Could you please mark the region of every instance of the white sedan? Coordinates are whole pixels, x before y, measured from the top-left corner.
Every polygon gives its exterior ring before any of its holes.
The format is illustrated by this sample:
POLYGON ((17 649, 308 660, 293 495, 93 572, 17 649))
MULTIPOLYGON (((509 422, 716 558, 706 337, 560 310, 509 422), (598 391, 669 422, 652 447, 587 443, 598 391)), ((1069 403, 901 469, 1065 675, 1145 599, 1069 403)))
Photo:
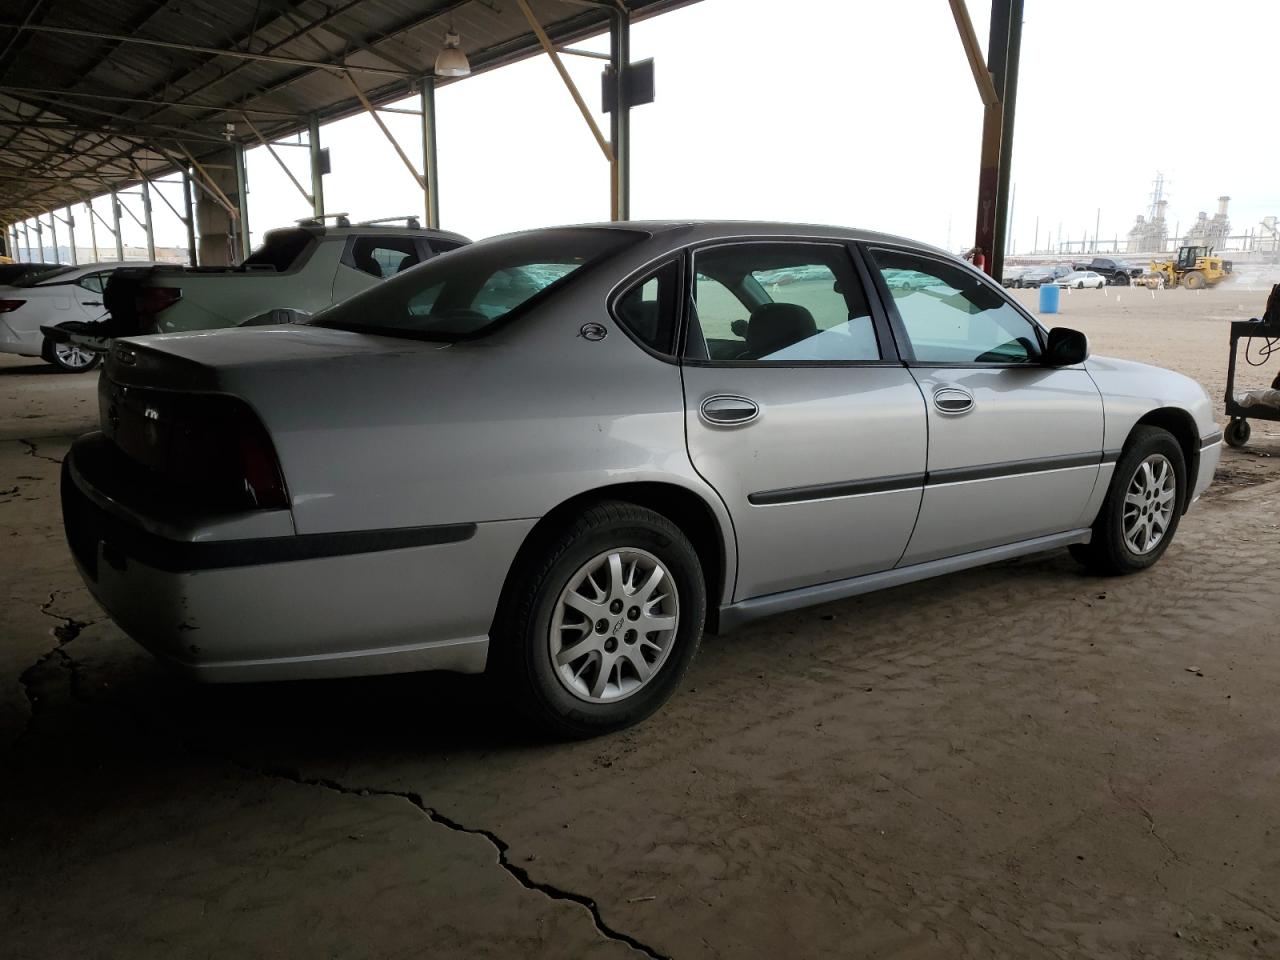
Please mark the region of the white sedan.
POLYGON ((0 351, 42 358, 63 372, 85 372, 98 364, 100 355, 70 343, 52 343, 41 331, 41 327, 57 327, 69 321, 95 321, 105 319, 103 291, 111 272, 123 266, 152 266, 156 264, 132 262, 110 262, 61 267, 25 277, 8 286, 0 286, 0 351))
POLYGON ((1081 289, 1086 288, 1101 288, 1106 286, 1107 282, 1105 277, 1093 271, 1074 271, 1054 281, 1056 285, 1063 288, 1081 289))

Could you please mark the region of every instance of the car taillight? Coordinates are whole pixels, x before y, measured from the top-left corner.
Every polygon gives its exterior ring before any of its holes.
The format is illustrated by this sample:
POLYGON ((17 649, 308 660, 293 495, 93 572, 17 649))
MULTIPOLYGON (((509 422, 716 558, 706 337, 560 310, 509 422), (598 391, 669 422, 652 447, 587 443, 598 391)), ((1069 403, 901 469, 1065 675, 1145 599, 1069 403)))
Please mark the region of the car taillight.
POLYGON ((7 313, 16 310, 26 303, 26 300, 10 299, 0 299, 0 313, 7 313))
POLYGON ((265 429, 251 411, 245 407, 239 423, 236 427, 240 474, 245 495, 257 508, 287 508, 289 504, 279 463, 274 447, 265 429))
POLYGON ((195 394, 134 388, 110 389, 104 400, 103 427, 109 437, 127 457, 146 468, 169 496, 189 507, 214 513, 232 511, 288 508, 289 500, 279 460, 267 429, 248 405, 238 398, 222 395, 195 394))
POLYGON ((148 287, 143 289, 137 294, 136 301, 137 312, 141 315, 155 316, 182 299, 182 292, 181 288, 159 287, 148 287))

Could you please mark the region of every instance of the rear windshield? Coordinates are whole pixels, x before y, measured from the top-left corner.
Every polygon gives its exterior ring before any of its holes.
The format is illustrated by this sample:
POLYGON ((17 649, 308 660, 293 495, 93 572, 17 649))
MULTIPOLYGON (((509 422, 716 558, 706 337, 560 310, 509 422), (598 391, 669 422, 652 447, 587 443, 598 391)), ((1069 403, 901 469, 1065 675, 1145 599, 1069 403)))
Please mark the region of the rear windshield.
POLYGON ((310 321, 315 325, 383 335, 452 342, 478 336, 566 282, 578 270, 613 255, 645 236, 635 231, 607 228, 574 228, 513 235, 471 245, 406 271, 369 290, 324 311, 310 321))
POLYGON ((284 272, 290 269, 309 246, 313 236, 305 230, 281 230, 268 232, 265 237, 263 245, 253 252, 243 262, 241 266, 247 268, 269 268, 279 272, 284 272))

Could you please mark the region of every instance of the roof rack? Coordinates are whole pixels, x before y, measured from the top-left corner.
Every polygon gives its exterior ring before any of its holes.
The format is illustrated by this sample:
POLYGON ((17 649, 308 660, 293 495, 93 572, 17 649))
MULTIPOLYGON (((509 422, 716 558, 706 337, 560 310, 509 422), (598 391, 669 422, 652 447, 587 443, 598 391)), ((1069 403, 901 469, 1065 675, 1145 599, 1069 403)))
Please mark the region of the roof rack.
POLYGON ((359 226, 369 226, 404 221, 407 229, 420 229, 420 221, 416 215, 403 215, 362 221, 357 224, 359 226))
POLYGON ((296 225, 301 226, 322 226, 324 221, 331 219, 335 221, 335 226, 342 227, 346 227, 350 226, 349 218, 347 213, 334 213, 308 217, 300 219, 295 221, 296 225))

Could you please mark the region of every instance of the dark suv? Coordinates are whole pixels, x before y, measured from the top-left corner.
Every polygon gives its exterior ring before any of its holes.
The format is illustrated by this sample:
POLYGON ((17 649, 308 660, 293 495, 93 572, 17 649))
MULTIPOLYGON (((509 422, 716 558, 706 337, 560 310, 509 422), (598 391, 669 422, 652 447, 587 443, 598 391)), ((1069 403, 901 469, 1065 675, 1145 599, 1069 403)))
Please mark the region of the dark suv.
POLYGON ((1133 277, 1141 275, 1144 271, 1142 267, 1138 267, 1108 258, 1095 257, 1090 262, 1077 262, 1073 264, 1073 268, 1078 271, 1092 271, 1105 277, 1109 285, 1128 285, 1133 277))

